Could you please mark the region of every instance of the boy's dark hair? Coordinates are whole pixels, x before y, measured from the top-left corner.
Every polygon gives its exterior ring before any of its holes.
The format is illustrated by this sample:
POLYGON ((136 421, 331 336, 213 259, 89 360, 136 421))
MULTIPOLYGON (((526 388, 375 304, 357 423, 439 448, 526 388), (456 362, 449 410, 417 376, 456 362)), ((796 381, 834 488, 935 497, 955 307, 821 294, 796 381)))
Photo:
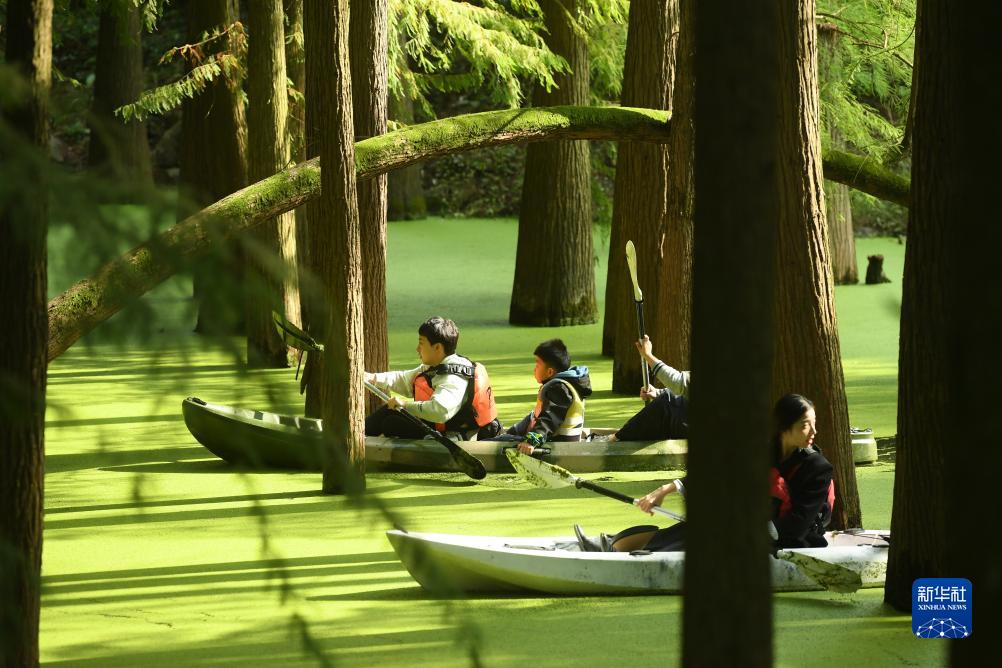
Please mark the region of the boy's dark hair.
POLYGON ((550 339, 539 344, 534 351, 534 355, 538 357, 551 368, 555 369, 558 372, 566 371, 571 365, 571 360, 569 354, 565 345, 561 339, 550 339))
POLYGON ((418 332, 420 336, 424 336, 432 345, 437 344, 442 344, 446 355, 451 355, 455 353, 457 347, 459 336, 459 330, 455 323, 451 320, 443 317, 436 316, 430 318, 420 325, 418 332))

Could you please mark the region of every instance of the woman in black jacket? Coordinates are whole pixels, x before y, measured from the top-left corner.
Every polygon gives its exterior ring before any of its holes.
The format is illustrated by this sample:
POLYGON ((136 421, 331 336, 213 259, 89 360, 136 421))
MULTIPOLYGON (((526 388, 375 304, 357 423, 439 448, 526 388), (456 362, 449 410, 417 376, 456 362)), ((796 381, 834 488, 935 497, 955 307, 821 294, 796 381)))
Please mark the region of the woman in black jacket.
MULTIPOLYGON (((789 394, 778 400, 773 409, 773 430, 774 464, 770 471, 770 491, 774 506, 772 523, 775 530, 774 548, 821 547, 828 545, 823 532, 830 520, 834 499, 833 467, 813 443, 816 436, 816 417, 813 403, 801 395, 789 394)), ((575 526, 583 550, 608 549, 623 551, 646 549, 652 551, 670 551, 684 549, 684 522, 662 529, 649 525, 629 528, 610 538, 605 536, 598 541, 584 537, 575 526)), ((684 494, 685 479, 665 483, 637 501, 637 506, 651 514, 651 507, 660 505, 669 494, 678 492, 684 494)))

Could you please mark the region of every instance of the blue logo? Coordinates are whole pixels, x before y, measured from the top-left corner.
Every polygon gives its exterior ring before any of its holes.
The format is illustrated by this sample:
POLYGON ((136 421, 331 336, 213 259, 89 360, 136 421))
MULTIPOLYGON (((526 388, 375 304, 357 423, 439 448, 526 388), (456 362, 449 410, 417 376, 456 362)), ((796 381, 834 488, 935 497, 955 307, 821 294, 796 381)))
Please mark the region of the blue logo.
POLYGON ((922 578, 914 581, 912 589, 912 631, 918 638, 962 638, 969 637, 973 630, 973 589, 970 580, 962 578, 922 578))

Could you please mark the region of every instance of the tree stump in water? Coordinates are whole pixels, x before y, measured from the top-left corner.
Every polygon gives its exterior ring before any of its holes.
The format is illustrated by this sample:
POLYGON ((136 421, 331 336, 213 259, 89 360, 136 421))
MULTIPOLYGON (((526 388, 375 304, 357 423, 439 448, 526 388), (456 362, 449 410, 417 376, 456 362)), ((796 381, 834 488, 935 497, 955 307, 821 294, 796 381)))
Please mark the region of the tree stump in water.
POLYGON ((879 254, 868 256, 868 265, 865 278, 865 284, 870 285, 891 282, 885 274, 883 270, 883 266, 884 256, 879 254))

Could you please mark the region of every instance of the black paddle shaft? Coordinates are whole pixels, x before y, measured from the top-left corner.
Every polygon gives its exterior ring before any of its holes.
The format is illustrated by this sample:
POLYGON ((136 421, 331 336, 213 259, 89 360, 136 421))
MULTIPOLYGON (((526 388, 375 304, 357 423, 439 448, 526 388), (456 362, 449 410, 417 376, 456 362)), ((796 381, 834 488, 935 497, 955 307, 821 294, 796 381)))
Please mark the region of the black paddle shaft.
POLYGON ((611 498, 628 504, 633 505, 636 500, 632 497, 596 484, 589 481, 578 478, 575 482, 575 487, 588 489, 611 498))
MULTIPOLYGON (((645 326, 643 310, 643 300, 635 301, 636 306, 639 335, 641 340, 645 337, 645 326)), ((650 381, 646 360, 641 359, 641 365, 643 386, 646 389, 650 381)))
POLYGON ((429 426, 422 420, 401 408, 398 412, 414 423, 420 426, 437 441, 448 449, 453 459, 465 474, 474 479, 480 480, 486 477, 486 470, 482 462, 455 443, 444 434, 429 426))

